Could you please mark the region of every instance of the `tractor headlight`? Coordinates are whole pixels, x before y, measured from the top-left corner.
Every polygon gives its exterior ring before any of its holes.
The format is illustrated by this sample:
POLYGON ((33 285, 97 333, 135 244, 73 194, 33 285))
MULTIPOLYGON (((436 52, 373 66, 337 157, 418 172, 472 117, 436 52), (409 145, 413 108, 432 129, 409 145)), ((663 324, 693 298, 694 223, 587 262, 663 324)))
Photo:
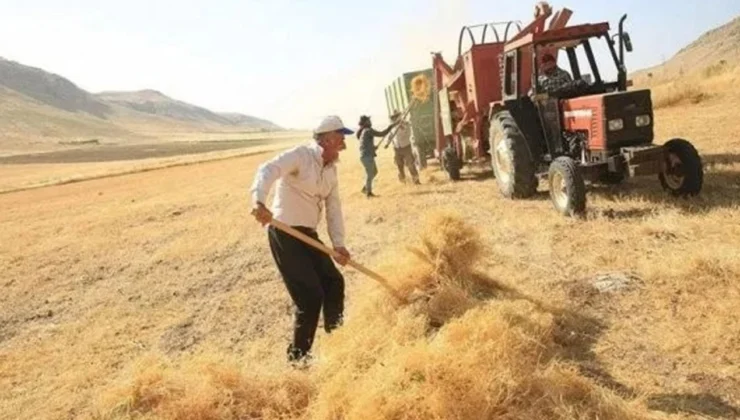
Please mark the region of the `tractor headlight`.
POLYGON ((608 121, 608 127, 609 131, 617 131, 623 129, 624 125, 623 119, 619 118, 615 119, 613 119, 608 121))
POLYGON ((643 127, 648 126, 651 122, 651 117, 648 115, 640 115, 635 118, 635 123, 637 127, 643 127))

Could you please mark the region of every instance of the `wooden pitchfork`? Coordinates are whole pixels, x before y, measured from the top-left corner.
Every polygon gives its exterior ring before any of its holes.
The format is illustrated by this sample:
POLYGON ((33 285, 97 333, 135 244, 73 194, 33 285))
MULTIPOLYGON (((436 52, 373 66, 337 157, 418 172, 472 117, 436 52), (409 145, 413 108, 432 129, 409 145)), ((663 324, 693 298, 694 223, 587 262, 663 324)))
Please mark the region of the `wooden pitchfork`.
MULTIPOLYGON (((409 113, 412 108, 419 101, 414 97, 407 107, 403 112, 399 118, 399 121, 403 121, 409 113)), ((386 140, 388 138, 393 135, 398 131, 398 127, 394 127, 394 129, 390 132, 381 140, 381 144, 385 141, 386 143, 384 147, 385 148, 386 148, 390 145, 390 141, 386 140)))
MULTIPOLYGON (((335 258, 341 258, 342 256, 334 250, 324 245, 318 241, 287 225, 273 218, 270 224, 276 228, 317 249, 335 258)), ((408 301, 400 295, 397 290, 394 289, 384 277, 349 258, 347 264, 377 281, 388 290, 389 293, 396 298, 400 302, 405 303, 408 301)))

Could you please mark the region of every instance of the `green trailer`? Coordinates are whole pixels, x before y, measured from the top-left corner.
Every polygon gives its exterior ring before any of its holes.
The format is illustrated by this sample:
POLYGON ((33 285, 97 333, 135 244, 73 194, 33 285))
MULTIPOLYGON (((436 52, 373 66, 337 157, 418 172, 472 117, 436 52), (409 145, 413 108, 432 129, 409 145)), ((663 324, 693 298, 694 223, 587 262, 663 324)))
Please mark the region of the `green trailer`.
POLYGON ((434 121, 434 103, 437 99, 434 87, 432 68, 423 70, 408 72, 401 75, 385 88, 385 96, 388 116, 397 110, 403 112, 408 106, 411 100, 410 92, 412 79, 421 73, 427 77, 432 87, 429 98, 426 102, 416 105, 410 112, 408 118, 412 128, 412 132, 418 148, 419 167, 426 167, 426 159, 435 157, 434 152, 436 144, 436 137, 434 121))

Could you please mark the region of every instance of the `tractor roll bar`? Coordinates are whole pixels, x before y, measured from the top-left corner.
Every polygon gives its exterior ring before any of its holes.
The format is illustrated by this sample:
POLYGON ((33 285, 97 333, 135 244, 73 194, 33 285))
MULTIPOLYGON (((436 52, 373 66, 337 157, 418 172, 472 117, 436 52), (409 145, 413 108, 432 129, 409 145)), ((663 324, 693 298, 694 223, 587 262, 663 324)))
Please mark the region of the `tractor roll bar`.
MULTIPOLYGON (((458 59, 462 53, 462 44, 465 33, 467 32, 471 41, 472 45, 482 44, 486 43, 486 37, 488 28, 490 27, 494 34, 496 43, 503 42, 507 42, 509 37, 509 32, 513 24, 516 25, 518 33, 522 29, 520 21, 504 21, 502 22, 493 22, 473 25, 463 26, 460 32, 458 46, 458 59), (473 34, 472 29, 483 27, 483 29, 480 42, 476 42, 475 36, 473 34), (496 27, 497 25, 500 27, 505 25, 503 40, 500 36, 496 27)), ((516 35, 513 32, 512 35, 516 35)))

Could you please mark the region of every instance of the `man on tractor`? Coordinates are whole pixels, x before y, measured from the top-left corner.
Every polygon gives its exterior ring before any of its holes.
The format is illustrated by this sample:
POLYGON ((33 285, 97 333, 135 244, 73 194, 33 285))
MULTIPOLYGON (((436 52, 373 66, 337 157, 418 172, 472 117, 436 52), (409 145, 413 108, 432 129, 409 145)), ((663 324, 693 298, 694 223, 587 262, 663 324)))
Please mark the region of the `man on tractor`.
POLYGON ((572 77, 568 72, 558 67, 554 55, 547 53, 543 55, 541 67, 541 73, 538 78, 540 86, 544 92, 549 93, 554 92, 571 82, 572 82, 572 77))

